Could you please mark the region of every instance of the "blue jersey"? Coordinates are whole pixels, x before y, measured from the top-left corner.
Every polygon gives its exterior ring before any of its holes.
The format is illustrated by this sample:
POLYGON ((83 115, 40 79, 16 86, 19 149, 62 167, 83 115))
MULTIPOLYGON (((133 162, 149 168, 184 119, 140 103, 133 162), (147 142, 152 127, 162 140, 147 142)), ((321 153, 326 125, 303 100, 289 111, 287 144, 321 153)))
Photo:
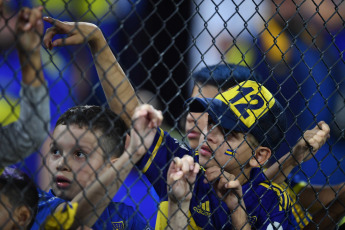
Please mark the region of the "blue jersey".
MULTIPOLYGON (((116 230, 125 229, 149 229, 144 221, 132 207, 127 205, 123 203, 111 202, 96 222, 92 227, 93 230, 100 229, 112 229, 116 230)), ((59 205, 67 202, 62 199, 55 196, 51 190, 47 193, 43 191, 39 191, 39 198, 40 196, 38 211, 33 227, 30 229, 40 229, 48 216, 50 216, 59 205)))
MULTIPOLYGON (((290 198, 284 190, 276 184, 266 181, 261 169, 257 168, 253 168, 248 182, 242 186, 246 210, 250 223, 253 228, 260 229, 294 229, 293 223, 295 222, 291 210, 290 198)), ((193 155, 193 152, 187 147, 180 145, 178 141, 159 129, 154 141, 149 151, 138 164, 139 168, 142 170, 153 185, 160 199, 160 207, 157 218, 156 229, 163 229, 167 224, 168 208, 168 202, 166 179, 170 161, 172 160, 174 156, 181 157, 187 154, 193 155)), ((190 225, 195 229, 231 229, 231 222, 230 211, 225 203, 219 199, 211 185, 203 183, 204 177, 203 170, 198 175, 196 180, 192 200, 191 198, 190 210, 191 220, 190 225)), ((195 153, 195 160, 198 161, 198 155, 195 153)))

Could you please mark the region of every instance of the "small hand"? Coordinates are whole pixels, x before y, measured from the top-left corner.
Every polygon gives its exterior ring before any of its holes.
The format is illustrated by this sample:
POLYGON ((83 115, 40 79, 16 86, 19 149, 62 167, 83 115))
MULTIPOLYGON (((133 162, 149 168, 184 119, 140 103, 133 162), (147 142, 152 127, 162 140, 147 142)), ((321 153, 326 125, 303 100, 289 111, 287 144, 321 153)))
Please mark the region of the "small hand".
POLYGON ((145 154, 152 144, 154 137, 156 133, 156 128, 161 125, 163 119, 162 112, 155 109, 151 105, 146 104, 139 106, 135 109, 132 119, 132 127, 131 132, 130 143, 127 150, 130 154, 137 153, 135 154, 141 156, 145 154))
POLYGON ((301 163, 305 161, 307 161, 312 158, 312 156, 316 154, 316 153, 325 143, 330 136, 330 129, 328 125, 324 121, 320 121, 317 126, 310 130, 308 130, 304 133, 303 138, 300 139, 293 149, 292 153, 297 161, 297 162, 301 163))
POLYGON ((218 197, 223 200, 231 211, 235 210, 240 205, 244 206, 244 203, 242 197, 242 187, 238 179, 235 180, 235 176, 234 175, 224 171, 220 168, 216 166, 214 166, 207 169, 205 174, 206 180, 205 178, 204 183, 212 183, 218 197))
POLYGON ((91 23, 81 22, 63 22, 53 18, 49 17, 44 17, 43 20, 51 24, 53 27, 48 28, 44 36, 43 40, 45 47, 51 50, 54 47, 62 46, 67 45, 76 45, 88 42, 100 35, 101 33, 100 29, 95 25, 91 23), (54 36, 58 34, 66 34, 68 38, 63 38, 57 39, 53 41, 54 36))
POLYGON ((169 168, 167 177, 168 191, 169 197, 172 202, 178 203, 178 201, 190 201, 192 197, 192 194, 195 180, 200 168, 199 164, 194 162, 193 157, 186 155, 181 158, 175 157, 171 163, 169 168))
POLYGON ((16 24, 16 33, 18 40, 17 45, 20 52, 28 52, 35 51, 39 52, 41 41, 41 37, 43 33, 43 28, 42 13, 43 7, 41 6, 32 9, 28 8, 22 8, 19 13, 18 18, 16 24))

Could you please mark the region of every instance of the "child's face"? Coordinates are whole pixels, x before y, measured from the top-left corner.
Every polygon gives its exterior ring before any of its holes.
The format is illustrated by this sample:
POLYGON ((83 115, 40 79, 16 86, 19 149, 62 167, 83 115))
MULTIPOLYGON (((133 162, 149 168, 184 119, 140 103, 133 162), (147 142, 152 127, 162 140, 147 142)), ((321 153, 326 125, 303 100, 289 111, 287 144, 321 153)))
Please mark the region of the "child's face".
POLYGON ((209 168, 213 166, 224 167, 224 170, 237 176, 241 171, 242 165, 246 165, 253 155, 253 146, 248 145, 248 137, 244 140, 244 134, 239 132, 231 132, 225 137, 221 127, 216 125, 216 128, 210 118, 208 124, 204 131, 206 138, 201 138, 200 142, 201 146, 199 150, 199 163, 206 168, 209 168), (235 151, 235 153, 231 153, 231 151, 235 151))
MULTIPOLYGON (((207 120, 208 116, 207 113, 188 113, 186 121, 185 129, 190 146, 192 149, 196 149, 198 147, 201 134, 201 133, 205 128, 207 125, 207 120)), ((201 86, 195 85, 193 89, 193 91, 191 97, 208 98, 214 98, 219 92, 216 86, 208 85, 201 86), (201 90, 200 92, 198 91, 201 90)))
POLYGON ((56 196, 68 200, 72 200, 82 189, 86 187, 88 183, 94 181, 97 170, 104 164, 103 152, 98 143, 98 137, 100 136, 100 132, 91 131, 86 128, 81 128, 76 125, 58 125, 54 131, 48 158, 48 165, 49 169, 52 174, 52 183, 51 181, 52 188, 56 196))

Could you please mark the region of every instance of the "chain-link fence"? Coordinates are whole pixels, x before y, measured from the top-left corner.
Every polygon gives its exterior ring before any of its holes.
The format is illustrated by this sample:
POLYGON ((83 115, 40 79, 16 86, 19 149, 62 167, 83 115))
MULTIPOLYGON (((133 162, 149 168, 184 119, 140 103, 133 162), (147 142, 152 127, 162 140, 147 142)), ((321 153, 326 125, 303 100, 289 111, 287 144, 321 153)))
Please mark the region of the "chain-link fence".
POLYGON ((1 196, 0 228, 19 227, 37 229, 71 229, 91 227, 95 229, 233 229, 342 228, 342 218, 345 212, 344 163, 345 64, 344 59, 345 39, 345 1, 300 0, 193 1, 103 0, 33 0, 1 1, 0 33, 1 141, 1 167, 6 169, 0 178, 1 196), (38 199, 25 175, 7 168, 13 166, 25 171, 36 183, 39 193, 39 202, 28 202, 38 199), (162 112, 164 119, 162 123, 160 113, 150 107, 134 108, 147 102, 162 112))

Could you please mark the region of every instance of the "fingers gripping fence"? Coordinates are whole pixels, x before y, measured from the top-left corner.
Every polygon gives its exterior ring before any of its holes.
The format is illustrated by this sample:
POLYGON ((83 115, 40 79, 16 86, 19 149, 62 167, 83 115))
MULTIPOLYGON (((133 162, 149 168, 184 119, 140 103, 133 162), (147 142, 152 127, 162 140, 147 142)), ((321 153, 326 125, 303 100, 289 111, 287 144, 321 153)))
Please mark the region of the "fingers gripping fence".
POLYGON ((1 150, 0 203, 0 229, 18 226, 29 229, 180 229, 283 229, 298 228, 341 229, 345 212, 344 161, 345 66, 344 59, 345 36, 344 23, 345 1, 300 1, 256 1, 208 1, 204 0, 182 1, 134 1, 115 0, 80 1, 40 0, 0 1, 1 12, 0 23, 1 150), (35 182, 34 187, 25 174, 35 182))

